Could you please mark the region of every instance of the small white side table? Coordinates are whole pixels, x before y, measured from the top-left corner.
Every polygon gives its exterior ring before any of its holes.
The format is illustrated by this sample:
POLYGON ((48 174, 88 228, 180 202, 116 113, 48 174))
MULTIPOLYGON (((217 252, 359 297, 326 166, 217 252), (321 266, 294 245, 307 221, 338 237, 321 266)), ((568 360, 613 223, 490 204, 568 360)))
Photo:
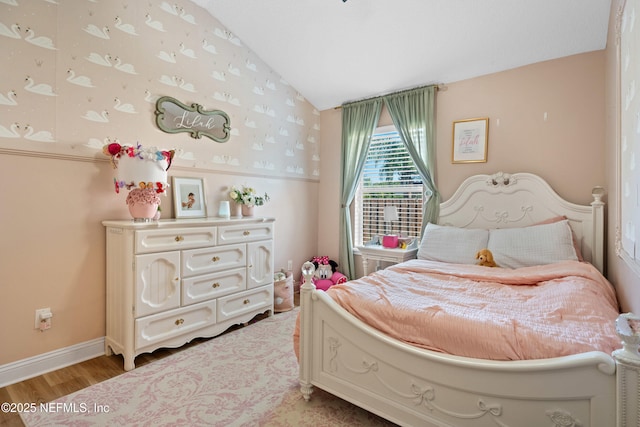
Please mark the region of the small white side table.
POLYGON ((365 276, 369 274, 368 269, 368 260, 376 260, 376 271, 380 268, 380 261, 395 263, 400 263, 411 259, 415 259, 417 255, 418 249, 417 247, 410 247, 406 249, 392 248, 386 248, 381 245, 369 245, 365 246, 358 246, 355 248, 359 251, 362 258, 363 272, 365 276))

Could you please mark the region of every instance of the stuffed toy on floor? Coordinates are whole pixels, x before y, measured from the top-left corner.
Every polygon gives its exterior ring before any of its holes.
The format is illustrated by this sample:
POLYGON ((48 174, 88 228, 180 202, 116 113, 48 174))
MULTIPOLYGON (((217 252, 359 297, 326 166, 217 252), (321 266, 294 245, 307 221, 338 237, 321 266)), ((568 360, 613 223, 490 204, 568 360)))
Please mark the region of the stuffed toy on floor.
MULTIPOLYGON (((345 275, 337 271, 338 264, 327 256, 315 256, 309 260, 315 265, 315 272, 312 281, 316 288, 325 291, 334 285, 346 282, 348 279, 345 275)), ((302 279, 302 283, 304 283, 304 276, 302 279)))

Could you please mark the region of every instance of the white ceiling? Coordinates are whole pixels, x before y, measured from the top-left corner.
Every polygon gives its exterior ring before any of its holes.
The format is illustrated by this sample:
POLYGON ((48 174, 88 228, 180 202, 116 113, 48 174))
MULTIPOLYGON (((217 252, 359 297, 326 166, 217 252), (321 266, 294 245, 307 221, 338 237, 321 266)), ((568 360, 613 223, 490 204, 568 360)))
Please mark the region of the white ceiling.
POLYGON ((449 83, 543 61, 605 48, 611 0, 345 0, 212 0, 191 0, 206 9, 320 111, 348 102, 431 83, 449 83))

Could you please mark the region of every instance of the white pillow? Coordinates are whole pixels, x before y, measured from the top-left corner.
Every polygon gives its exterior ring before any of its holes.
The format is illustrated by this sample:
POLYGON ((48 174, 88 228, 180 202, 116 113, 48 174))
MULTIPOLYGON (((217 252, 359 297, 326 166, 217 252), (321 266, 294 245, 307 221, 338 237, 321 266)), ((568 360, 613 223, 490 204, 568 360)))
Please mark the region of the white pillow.
POLYGON ((489 238, 487 248, 492 252, 494 260, 500 267, 517 268, 529 266, 549 264, 566 260, 578 260, 573 241, 572 233, 568 221, 565 220, 553 223, 519 228, 489 229, 489 238))
POLYGON ((443 226, 430 223, 425 227, 424 234, 417 255, 418 259, 429 260, 452 263, 465 264, 476 264, 475 254, 480 250, 487 247, 488 243, 489 234, 488 230, 482 229, 468 229, 449 226, 443 226))

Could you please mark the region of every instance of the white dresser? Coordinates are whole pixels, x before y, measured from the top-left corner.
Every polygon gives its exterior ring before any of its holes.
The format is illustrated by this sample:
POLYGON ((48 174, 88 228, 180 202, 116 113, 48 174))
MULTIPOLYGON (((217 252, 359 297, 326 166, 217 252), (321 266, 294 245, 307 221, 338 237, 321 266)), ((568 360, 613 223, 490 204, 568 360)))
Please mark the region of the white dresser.
POLYGON ((220 334, 234 324, 246 323, 258 314, 274 310, 273 287, 273 244, 274 218, 222 218, 160 220, 149 223, 135 223, 131 221, 103 221, 106 231, 106 323, 105 354, 123 354, 125 371, 133 369, 135 356, 163 347, 178 347, 197 337, 210 337, 220 334))

